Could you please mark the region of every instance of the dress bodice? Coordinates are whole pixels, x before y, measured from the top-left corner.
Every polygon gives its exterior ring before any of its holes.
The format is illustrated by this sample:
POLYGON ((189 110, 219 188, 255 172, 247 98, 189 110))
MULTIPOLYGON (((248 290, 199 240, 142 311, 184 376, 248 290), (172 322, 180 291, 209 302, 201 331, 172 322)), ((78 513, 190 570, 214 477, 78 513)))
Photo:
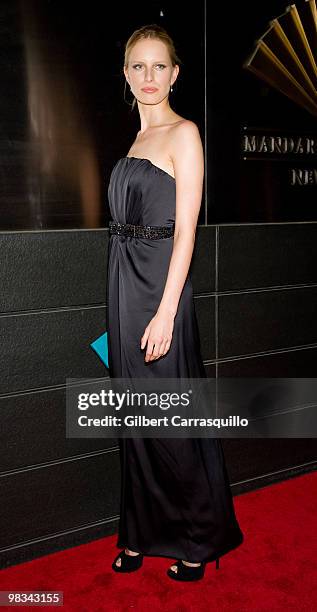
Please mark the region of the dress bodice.
POLYGON ((176 181, 169 173, 152 163, 149 159, 133 157, 123 157, 118 160, 111 173, 108 189, 108 198, 112 220, 119 223, 129 223, 139 225, 168 225, 175 222, 176 206, 176 181))

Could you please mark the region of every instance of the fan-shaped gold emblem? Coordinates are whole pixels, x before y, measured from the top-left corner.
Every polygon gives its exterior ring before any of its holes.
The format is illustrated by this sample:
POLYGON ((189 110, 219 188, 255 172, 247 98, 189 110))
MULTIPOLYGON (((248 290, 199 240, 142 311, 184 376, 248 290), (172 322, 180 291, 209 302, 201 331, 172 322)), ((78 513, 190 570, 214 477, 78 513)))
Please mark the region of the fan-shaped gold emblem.
POLYGON ((283 14, 269 22, 269 28, 256 42, 256 46, 252 54, 245 62, 243 66, 274 87, 315 116, 317 116, 317 13, 316 0, 306 0, 298 7, 294 4, 288 6, 283 14))

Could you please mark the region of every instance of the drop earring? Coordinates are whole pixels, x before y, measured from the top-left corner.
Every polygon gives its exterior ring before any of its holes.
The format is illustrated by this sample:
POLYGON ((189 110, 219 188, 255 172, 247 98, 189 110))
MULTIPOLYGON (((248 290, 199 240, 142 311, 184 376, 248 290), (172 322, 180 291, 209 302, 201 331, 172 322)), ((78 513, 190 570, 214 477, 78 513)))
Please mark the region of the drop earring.
MULTIPOLYGON (((130 106, 131 106, 131 102, 128 100, 127 99, 126 94, 127 82, 125 79, 124 88, 124 101, 130 106)), ((130 92, 132 91, 130 84, 129 86, 130 92)))
POLYGON ((173 92, 173 88, 171 84, 170 91, 173 92))

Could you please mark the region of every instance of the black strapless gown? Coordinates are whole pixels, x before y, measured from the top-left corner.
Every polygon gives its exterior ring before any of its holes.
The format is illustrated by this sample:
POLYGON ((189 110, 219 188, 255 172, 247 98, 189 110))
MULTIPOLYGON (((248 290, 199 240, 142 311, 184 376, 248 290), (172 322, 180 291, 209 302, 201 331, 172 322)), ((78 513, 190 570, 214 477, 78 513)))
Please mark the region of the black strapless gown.
MULTIPOLYGON (((121 469, 121 504, 117 546, 128 548, 146 555, 168 557, 196 562, 211 561, 240 545, 244 539, 235 515, 230 486, 220 439, 209 438, 168 439, 119 438, 121 469)), ((173 246, 173 237, 155 240, 122 236, 111 234, 109 243, 107 300, 109 372, 110 378, 183 377, 206 377, 200 350, 200 339, 194 306, 192 285, 189 274, 185 282, 175 318, 171 347, 165 356, 152 362, 144 362, 145 352, 140 349, 140 342, 146 326, 157 311, 164 289, 173 246)), ((108 190, 110 210, 113 221, 141 225, 169 225, 175 222, 176 204, 176 182, 172 176, 145 158, 125 157, 118 160, 111 174, 108 190)))

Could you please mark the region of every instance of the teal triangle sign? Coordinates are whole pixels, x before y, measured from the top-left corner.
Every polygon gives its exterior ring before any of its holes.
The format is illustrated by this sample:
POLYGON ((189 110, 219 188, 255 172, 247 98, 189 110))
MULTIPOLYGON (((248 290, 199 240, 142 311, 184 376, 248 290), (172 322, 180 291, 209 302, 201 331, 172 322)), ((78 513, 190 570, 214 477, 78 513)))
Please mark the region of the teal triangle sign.
POLYGON ((91 348, 95 351, 102 361, 106 367, 107 368, 109 368, 108 357, 108 332, 105 332, 90 344, 91 348))

